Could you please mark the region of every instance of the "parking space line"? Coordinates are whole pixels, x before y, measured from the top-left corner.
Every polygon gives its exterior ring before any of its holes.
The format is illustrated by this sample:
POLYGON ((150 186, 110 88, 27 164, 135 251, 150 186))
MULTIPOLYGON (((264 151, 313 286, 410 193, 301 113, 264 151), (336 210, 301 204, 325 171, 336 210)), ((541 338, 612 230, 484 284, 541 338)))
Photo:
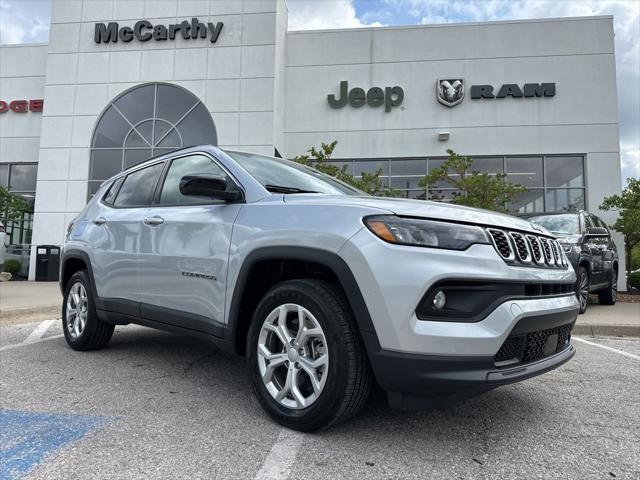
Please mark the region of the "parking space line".
POLYGON ((29 335, 22 343, 33 343, 40 339, 42 336, 56 320, 45 320, 38 325, 29 335))
POLYGON ((280 480, 287 479, 291 468, 296 459, 298 450, 303 440, 304 435, 289 429, 283 428, 280 432, 276 441, 260 469, 256 475, 254 480, 280 480))
POLYGON ((11 344, 0 347, 0 352, 12 349, 26 346, 31 345, 49 340, 58 339, 64 336, 63 334, 60 334, 47 337, 42 337, 53 323, 58 320, 47 320, 42 322, 30 333, 26 339, 19 343, 11 344))
POLYGON ((610 347, 596 343, 588 341, 584 339, 577 337, 572 337, 572 339, 593 346, 601 348, 605 350, 613 352, 636 360, 640 360, 640 356, 610 347))

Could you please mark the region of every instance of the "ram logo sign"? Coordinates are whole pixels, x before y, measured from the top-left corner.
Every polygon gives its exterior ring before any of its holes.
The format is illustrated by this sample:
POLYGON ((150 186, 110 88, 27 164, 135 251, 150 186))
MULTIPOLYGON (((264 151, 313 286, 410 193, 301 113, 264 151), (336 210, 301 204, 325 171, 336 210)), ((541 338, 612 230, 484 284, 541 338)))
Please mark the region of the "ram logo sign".
POLYGON ((460 103, 464 98, 465 93, 464 90, 464 79, 438 79, 436 83, 437 91, 437 98, 440 103, 448 107, 452 107, 460 103))

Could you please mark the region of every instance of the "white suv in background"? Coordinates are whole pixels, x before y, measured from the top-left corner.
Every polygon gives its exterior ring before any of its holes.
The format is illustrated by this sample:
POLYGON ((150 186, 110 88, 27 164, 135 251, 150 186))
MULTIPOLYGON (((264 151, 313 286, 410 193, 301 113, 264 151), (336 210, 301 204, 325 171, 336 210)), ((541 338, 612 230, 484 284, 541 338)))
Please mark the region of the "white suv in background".
POLYGON ((204 146, 189 148, 149 160, 106 181, 69 228, 62 258, 60 280, 63 293, 63 326, 68 345, 80 351, 107 346, 115 325, 134 323, 200 337, 247 358, 257 398, 268 413, 285 426, 304 431, 320 429, 349 418, 363 406, 374 382, 387 392, 391 407, 409 409, 441 405, 549 371, 569 360, 575 354, 569 338, 579 309, 573 290, 575 275, 559 245, 547 231, 512 216, 447 204, 371 197, 312 169, 289 161, 204 146))

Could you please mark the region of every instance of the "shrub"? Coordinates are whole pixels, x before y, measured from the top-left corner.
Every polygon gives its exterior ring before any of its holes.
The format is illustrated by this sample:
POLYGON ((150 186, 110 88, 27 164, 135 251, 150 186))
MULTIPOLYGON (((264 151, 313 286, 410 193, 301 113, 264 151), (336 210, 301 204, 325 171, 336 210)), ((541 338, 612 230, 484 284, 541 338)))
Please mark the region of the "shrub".
POLYGON ((634 272, 629 275, 628 280, 629 285, 634 288, 639 289, 640 289, 640 271, 638 272, 634 272))
POLYGON ((20 270, 22 266, 20 262, 14 259, 10 259, 5 261, 4 267, 4 271, 5 271, 12 274, 12 275, 16 275, 20 270))

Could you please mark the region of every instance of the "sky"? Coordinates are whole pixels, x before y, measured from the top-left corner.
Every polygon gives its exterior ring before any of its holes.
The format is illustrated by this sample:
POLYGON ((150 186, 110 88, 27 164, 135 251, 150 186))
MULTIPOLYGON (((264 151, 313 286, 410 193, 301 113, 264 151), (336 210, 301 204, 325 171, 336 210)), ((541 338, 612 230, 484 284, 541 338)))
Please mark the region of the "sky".
MULTIPOLYGON (((614 21, 620 132, 620 148, 623 185, 628 177, 640 178, 640 1, 634 0, 287 0, 289 11, 289 29, 294 30, 388 26, 540 18, 597 15, 614 15, 614 21)), ((51 4, 49 0, 0 0, 0 43, 47 42, 51 4)))

